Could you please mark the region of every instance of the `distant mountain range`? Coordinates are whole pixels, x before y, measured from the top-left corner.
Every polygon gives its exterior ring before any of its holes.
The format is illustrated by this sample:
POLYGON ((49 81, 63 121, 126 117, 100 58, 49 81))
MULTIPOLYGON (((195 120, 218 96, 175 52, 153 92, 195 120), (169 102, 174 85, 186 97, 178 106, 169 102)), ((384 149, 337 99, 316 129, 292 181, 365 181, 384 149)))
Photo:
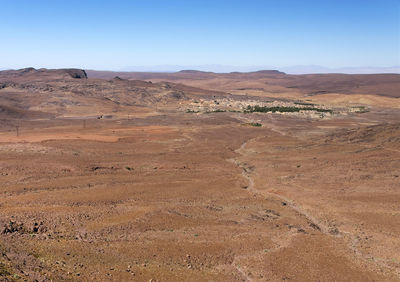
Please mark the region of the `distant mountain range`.
POLYGON ((220 73, 239 72, 251 72, 268 69, 276 69, 289 74, 304 74, 327 73, 336 73, 359 74, 389 73, 400 73, 400 66, 382 67, 353 67, 331 68, 315 65, 301 65, 284 67, 266 66, 240 66, 218 65, 200 65, 196 66, 194 65, 190 66, 176 65, 159 65, 155 66, 131 66, 120 69, 120 71, 137 72, 175 72, 183 70, 191 70, 208 71, 220 73))
POLYGON ((323 73, 336 73, 357 74, 364 74, 387 73, 400 73, 400 66, 382 67, 353 67, 333 68, 329 68, 316 65, 301 65, 297 66, 293 66, 280 68, 280 70, 290 74, 300 74, 323 73))
MULTIPOLYGON (((315 65, 299 65, 282 67, 259 65, 261 66, 241 66, 225 65, 211 64, 209 65, 166 65, 144 66, 129 66, 117 69, 103 69, 100 71, 129 72, 178 72, 184 70, 195 70, 199 71, 220 73, 241 72, 256 72, 262 70, 278 70, 290 74, 322 74, 333 73, 356 74, 374 74, 387 73, 400 74, 400 65, 387 67, 353 67, 331 68, 315 65)), ((7 70, 10 68, 7 68, 0 66, 0 70, 7 70)), ((92 69, 81 66, 82 69, 92 69)))

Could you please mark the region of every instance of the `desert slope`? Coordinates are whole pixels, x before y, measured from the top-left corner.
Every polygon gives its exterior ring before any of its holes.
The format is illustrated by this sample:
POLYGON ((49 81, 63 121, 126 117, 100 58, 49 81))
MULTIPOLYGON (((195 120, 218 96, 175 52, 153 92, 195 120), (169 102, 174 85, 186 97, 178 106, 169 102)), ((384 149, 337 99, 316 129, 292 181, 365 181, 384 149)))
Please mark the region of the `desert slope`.
MULTIPOLYGON (((105 79, 91 77, 90 71, 74 70, 23 70, 0 72, 0 281, 180 281, 184 280, 207 281, 400 281, 400 206, 400 146, 400 111, 395 98, 371 94, 351 94, 356 76, 342 85, 345 93, 311 95, 302 92, 301 87, 315 93, 330 86, 328 76, 316 84, 310 76, 304 82, 297 76, 289 83, 288 75, 274 71, 252 73, 218 74, 189 71, 169 75, 185 79, 165 79, 164 74, 152 74, 160 77, 143 80, 113 74, 105 79), (360 97, 371 99, 374 103, 364 105, 360 97)), ((394 83, 391 77, 379 78, 369 86, 380 89, 382 82, 394 83)))
POLYGON ((194 71, 184 71, 173 73, 151 73, 129 72, 114 72, 98 71, 88 70, 88 77, 109 79, 117 75, 126 79, 134 79, 158 81, 172 81, 195 86, 203 85, 203 87, 224 91, 241 90, 263 90, 267 92, 271 90, 282 92, 290 92, 297 91, 301 93, 310 95, 328 93, 355 94, 372 94, 389 97, 400 98, 400 74, 321 74, 299 75, 290 75, 277 71, 271 70, 246 73, 218 73, 194 71))

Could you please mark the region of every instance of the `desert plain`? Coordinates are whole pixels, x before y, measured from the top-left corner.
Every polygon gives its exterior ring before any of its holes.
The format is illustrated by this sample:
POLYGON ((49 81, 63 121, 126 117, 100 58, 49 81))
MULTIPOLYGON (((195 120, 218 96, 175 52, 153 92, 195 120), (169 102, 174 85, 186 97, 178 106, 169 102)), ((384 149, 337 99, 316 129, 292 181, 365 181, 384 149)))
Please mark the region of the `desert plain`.
POLYGON ((226 74, 192 71, 169 73, 120 73, 72 69, 28 69, 0 71, 0 281, 334 281, 400 281, 400 74, 355 75, 335 74, 290 75, 277 71, 226 74))

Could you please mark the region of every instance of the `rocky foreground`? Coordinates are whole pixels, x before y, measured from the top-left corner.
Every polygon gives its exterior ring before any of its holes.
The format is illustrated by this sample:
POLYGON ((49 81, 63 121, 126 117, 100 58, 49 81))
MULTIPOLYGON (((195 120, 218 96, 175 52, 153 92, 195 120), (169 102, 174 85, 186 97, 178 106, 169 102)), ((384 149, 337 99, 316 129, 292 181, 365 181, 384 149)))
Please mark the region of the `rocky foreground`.
MULTIPOLYGON (((274 281, 400 281, 400 190, 400 113, 396 98, 373 96, 381 104, 362 103, 350 92, 333 100, 291 92, 266 94, 265 90, 222 89, 220 85, 208 90, 201 87, 184 85, 175 81, 142 81, 119 78, 92 78, 80 70, 54 71, 25 69, 0 74, 0 189, 0 280, 9 281, 274 281)), ((236 75, 242 85, 252 83, 255 75, 236 75)), ((258 84, 263 79, 284 73, 257 73, 258 84)), ((185 72, 184 76, 208 75, 185 72)))

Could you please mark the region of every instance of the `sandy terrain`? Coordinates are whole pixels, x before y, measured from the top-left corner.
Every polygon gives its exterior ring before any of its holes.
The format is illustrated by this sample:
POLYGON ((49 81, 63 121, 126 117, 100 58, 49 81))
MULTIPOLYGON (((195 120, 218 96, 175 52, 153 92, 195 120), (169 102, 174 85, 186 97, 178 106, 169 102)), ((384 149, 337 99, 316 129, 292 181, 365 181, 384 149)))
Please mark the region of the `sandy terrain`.
MULTIPOLYGON (((0 138, 0 280, 11 281, 281 281, 400 281, 400 112, 396 97, 359 93, 304 95, 286 88, 287 95, 279 98, 279 93, 251 95, 244 90, 228 93, 220 87, 207 91, 208 83, 188 86, 168 82, 92 79, 74 70, 53 72, 29 70, 24 72, 0 73, 0 82, 5 85, 0 91, 0 138), (249 103, 263 103, 272 99, 292 111, 245 112, 249 103), (197 112, 186 111, 201 102, 209 107, 197 112), (228 103, 236 105, 233 111, 224 110, 228 103), (357 106, 366 111, 344 110, 357 106), (293 111, 294 107, 301 108, 303 112, 293 111), (322 110, 333 110, 329 115, 322 110)), ((251 84, 252 80, 239 77, 243 84, 251 84)))

